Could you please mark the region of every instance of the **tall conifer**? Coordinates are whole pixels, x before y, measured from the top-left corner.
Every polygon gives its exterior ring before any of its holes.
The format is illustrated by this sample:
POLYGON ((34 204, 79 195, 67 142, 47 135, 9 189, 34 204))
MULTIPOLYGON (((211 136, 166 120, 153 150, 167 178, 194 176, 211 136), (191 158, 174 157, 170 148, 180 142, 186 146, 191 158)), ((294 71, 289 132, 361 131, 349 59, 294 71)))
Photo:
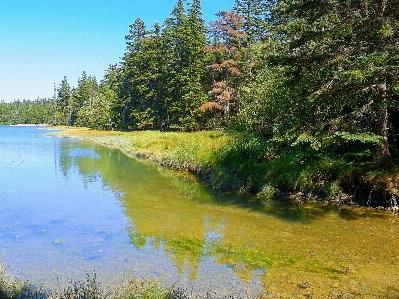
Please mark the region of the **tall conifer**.
POLYGON ((297 1, 281 0, 275 8, 274 12, 277 22, 278 33, 282 46, 276 60, 286 67, 287 83, 294 92, 295 102, 285 107, 291 111, 286 115, 293 115, 291 127, 313 136, 324 135, 342 136, 342 131, 354 134, 365 132, 374 132, 381 141, 376 145, 377 165, 389 165, 390 155, 388 147, 389 111, 396 107, 395 97, 398 93, 399 69, 399 25, 398 21, 399 11, 399 0, 367 1, 325 1, 317 0, 309 1, 301 0, 297 1))

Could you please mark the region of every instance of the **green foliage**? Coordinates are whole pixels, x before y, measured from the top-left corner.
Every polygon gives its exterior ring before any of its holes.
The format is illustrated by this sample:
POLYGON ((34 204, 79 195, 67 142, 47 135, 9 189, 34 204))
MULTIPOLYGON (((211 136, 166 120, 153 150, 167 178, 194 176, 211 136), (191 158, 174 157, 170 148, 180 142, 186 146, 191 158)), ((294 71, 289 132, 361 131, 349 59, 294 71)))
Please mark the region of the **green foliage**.
POLYGON ((371 133, 358 133, 342 132, 338 131, 333 134, 334 135, 329 138, 334 139, 341 139, 346 142, 355 142, 357 141, 363 143, 378 144, 383 143, 385 138, 381 136, 371 133))
POLYGON ((377 161, 389 161, 389 152, 387 143, 389 110, 395 107, 394 89, 399 78, 397 68, 398 50, 396 46, 399 36, 390 30, 397 27, 398 2, 394 1, 374 2, 370 1, 352 2, 342 5, 341 1, 314 1, 310 3, 306 1, 277 1, 272 10, 275 21, 273 29, 277 31, 280 39, 279 50, 269 61, 272 65, 278 64, 285 68, 285 83, 291 90, 289 97, 294 99, 292 106, 292 113, 286 114, 285 125, 301 132, 312 130, 312 134, 342 131, 353 133, 364 133, 371 132, 382 137, 383 142, 376 143, 377 161))
POLYGON ((264 0, 235 0, 233 10, 243 17, 244 21, 243 24, 243 28, 247 36, 246 39, 246 45, 257 43, 267 38, 269 24, 267 19, 272 1, 264 0))
POLYGON ((309 144, 310 147, 315 150, 319 150, 321 147, 321 143, 319 139, 306 132, 299 134, 296 138, 296 139, 292 144, 292 146, 296 146, 297 145, 306 143, 309 144))
POLYGON ((56 101, 56 116, 54 122, 55 125, 66 125, 70 124, 73 120, 73 116, 74 110, 72 96, 72 91, 67 80, 66 75, 61 82, 57 90, 57 96, 54 100, 56 101))
POLYGON ((101 86, 96 94, 89 98, 90 100, 83 103, 82 107, 78 110, 77 115, 77 121, 78 125, 84 126, 96 129, 100 129, 107 130, 113 129, 112 114, 112 108, 111 104, 113 103, 114 93, 106 86, 101 86))
POLYGON ((268 185, 264 185, 260 191, 261 192, 258 192, 257 196, 261 198, 262 200, 269 201, 278 199, 279 192, 275 187, 268 185))
POLYGON ((213 186, 226 191, 231 190, 238 190, 245 193, 258 193, 260 198, 267 199, 278 198, 280 191, 301 192, 323 197, 333 197, 350 190, 344 190, 348 178, 353 173, 360 172, 365 173, 373 167, 374 159, 372 148, 373 143, 369 144, 370 139, 366 137, 364 142, 360 142, 358 137, 355 141, 342 142, 338 147, 337 142, 322 142, 323 146, 309 136, 304 135, 299 138, 296 144, 287 143, 283 140, 269 139, 256 135, 241 134, 234 137, 234 142, 225 147, 224 151, 219 154, 214 162, 215 175, 212 182, 213 186))
POLYGON ((48 99, 38 99, 34 101, 17 101, 9 103, 0 102, 0 124, 3 125, 32 124, 53 124, 56 115, 55 110, 55 104, 54 100, 48 99))
POLYGON ((144 23, 139 18, 130 27, 130 32, 126 37, 128 45, 119 74, 120 84, 118 90, 118 99, 120 104, 114 108, 119 110, 120 117, 119 121, 129 127, 137 129, 146 128, 158 128, 163 131, 172 128, 182 130, 193 130, 198 128, 197 120, 199 113, 198 108, 206 97, 202 84, 204 79, 205 71, 205 54, 203 50, 206 44, 206 39, 204 29, 204 21, 201 16, 200 0, 189 3, 187 11, 183 1, 177 1, 170 17, 166 19, 162 26, 156 23, 151 30, 147 30, 144 23))
MULTIPOLYGON (((106 105, 112 101, 109 99, 104 99, 105 97, 99 94, 97 81, 95 77, 87 76, 86 72, 83 72, 82 77, 78 81, 78 85, 76 89, 74 89, 72 97, 72 105, 71 103, 72 110, 71 117, 68 125, 73 125, 76 123, 82 126, 89 126, 93 124, 92 115, 104 111, 97 111, 100 105, 106 105)), ((100 114, 98 117, 102 117, 100 114)), ((107 114, 104 116, 107 117, 107 114)))

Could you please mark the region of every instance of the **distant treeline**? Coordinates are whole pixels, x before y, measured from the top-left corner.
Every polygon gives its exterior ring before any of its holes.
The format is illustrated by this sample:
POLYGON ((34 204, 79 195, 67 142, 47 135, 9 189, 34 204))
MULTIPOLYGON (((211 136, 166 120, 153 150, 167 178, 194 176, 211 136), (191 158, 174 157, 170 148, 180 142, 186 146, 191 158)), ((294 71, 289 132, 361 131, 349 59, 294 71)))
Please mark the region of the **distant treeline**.
POLYGON ((379 166, 390 162, 391 136, 396 126, 394 120, 398 106, 399 82, 399 0, 375 1, 236 0, 232 11, 221 11, 216 14, 217 18, 206 27, 202 17, 200 0, 187 1, 178 0, 169 17, 161 24, 156 23, 148 28, 140 18, 135 20, 125 38, 127 46, 121 62, 110 66, 100 82, 83 72, 76 88, 71 88, 65 76, 59 85, 54 99, 31 102, 1 103, 0 118, 2 123, 50 122, 54 124, 86 126, 101 129, 149 129, 189 131, 230 127, 263 136, 285 145, 302 146, 317 150, 332 146, 359 143, 373 145, 379 166))
POLYGON ((50 124, 54 123, 55 110, 55 106, 56 102, 52 99, 38 99, 34 101, 26 100, 20 101, 16 101, 9 103, 3 102, 5 101, 0 102, 0 124, 3 125, 30 124, 50 124))

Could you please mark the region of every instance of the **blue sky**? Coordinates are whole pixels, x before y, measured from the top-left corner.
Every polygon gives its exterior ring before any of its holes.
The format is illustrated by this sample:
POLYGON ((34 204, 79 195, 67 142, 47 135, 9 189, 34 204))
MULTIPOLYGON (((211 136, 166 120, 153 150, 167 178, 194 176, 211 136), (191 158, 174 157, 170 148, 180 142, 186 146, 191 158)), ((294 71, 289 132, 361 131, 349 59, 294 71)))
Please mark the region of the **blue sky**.
MULTIPOLYGON (((78 79, 84 71, 100 80, 109 64, 114 64, 119 62, 125 50, 125 42, 124 37, 128 32, 128 25, 134 22, 135 18, 142 18, 148 27, 157 22, 162 23, 170 14, 176 1, 171 0, 0 0, 0 100, 8 102, 19 99, 49 98, 53 96, 54 82, 58 86, 65 75, 70 85, 76 87, 78 79)), ((215 18, 215 13, 220 10, 231 10, 235 0, 201 0, 203 16, 207 23, 215 18)))

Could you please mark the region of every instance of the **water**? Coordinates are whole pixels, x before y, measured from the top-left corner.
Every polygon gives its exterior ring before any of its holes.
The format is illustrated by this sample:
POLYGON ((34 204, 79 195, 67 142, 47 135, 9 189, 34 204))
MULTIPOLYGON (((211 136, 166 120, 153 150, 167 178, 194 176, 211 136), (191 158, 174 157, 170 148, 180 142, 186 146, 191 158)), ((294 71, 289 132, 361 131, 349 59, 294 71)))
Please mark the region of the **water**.
POLYGON ((223 194, 217 195, 210 193, 189 176, 159 168, 128 158, 118 151, 88 143, 42 136, 46 131, 33 127, 0 127, 0 259, 14 276, 38 284, 53 285, 69 279, 85 279, 85 274, 95 270, 100 281, 107 282, 130 276, 153 277, 169 283, 178 281, 197 290, 208 288, 228 293, 238 289, 255 293, 262 289, 277 296, 324 295, 332 294, 354 296, 396 296, 399 292, 398 284, 399 258, 399 224, 397 218, 390 213, 361 209, 342 209, 321 205, 289 205, 223 194))

